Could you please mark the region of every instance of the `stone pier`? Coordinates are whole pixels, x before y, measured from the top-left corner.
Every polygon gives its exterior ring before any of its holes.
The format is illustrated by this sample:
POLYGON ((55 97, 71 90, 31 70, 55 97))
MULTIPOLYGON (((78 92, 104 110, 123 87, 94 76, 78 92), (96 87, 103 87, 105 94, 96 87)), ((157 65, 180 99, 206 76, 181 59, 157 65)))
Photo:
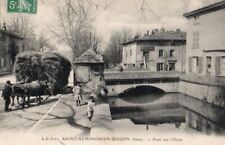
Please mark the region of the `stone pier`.
POLYGON ((106 137, 111 136, 113 135, 113 131, 112 124, 111 126, 112 120, 110 110, 109 104, 102 104, 95 106, 94 110, 94 114, 92 119, 92 123, 90 136, 95 137, 95 136, 106 137))

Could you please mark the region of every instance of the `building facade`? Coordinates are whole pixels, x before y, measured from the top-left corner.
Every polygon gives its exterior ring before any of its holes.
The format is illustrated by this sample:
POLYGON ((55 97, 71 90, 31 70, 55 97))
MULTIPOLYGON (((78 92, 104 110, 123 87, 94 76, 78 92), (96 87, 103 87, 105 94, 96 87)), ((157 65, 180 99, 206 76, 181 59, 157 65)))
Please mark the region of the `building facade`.
POLYGON ((225 1, 222 1, 209 5, 185 14, 184 15, 188 20, 187 43, 186 62, 187 60, 186 71, 188 73, 192 73, 201 75, 220 76, 225 76, 225 18, 225 1))
POLYGON ((23 38, 17 35, 12 33, 5 30, 0 29, 0 73, 2 74, 11 72, 12 70, 16 55, 23 50, 23 38))
POLYGON ((185 57, 186 37, 186 33, 181 31, 178 29, 175 31, 166 31, 162 28, 161 30, 155 29, 155 31, 154 29, 150 35, 149 32, 142 37, 137 38, 127 42, 123 43, 123 49, 122 64, 127 68, 134 67, 147 69, 151 71, 185 71, 185 57))
POLYGON ((103 82, 104 78, 103 76, 104 72, 104 63, 101 55, 97 54, 91 49, 89 49, 80 56, 74 63, 74 84, 84 84, 82 85, 92 90, 96 90, 96 87, 103 82))

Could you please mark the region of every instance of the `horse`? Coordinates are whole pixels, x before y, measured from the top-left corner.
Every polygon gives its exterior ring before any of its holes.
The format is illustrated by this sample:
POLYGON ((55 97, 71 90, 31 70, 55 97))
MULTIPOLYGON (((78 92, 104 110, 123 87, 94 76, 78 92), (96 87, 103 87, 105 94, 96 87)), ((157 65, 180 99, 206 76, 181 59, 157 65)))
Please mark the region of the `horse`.
POLYGON ((21 84, 24 84, 22 83, 17 83, 12 85, 11 100, 11 106, 14 106, 14 101, 16 96, 17 102, 17 104, 20 105, 19 97, 20 98, 22 98, 24 102, 24 100, 25 90, 21 84))
POLYGON ((35 96, 36 98, 36 102, 37 100, 39 105, 41 102, 41 95, 50 95, 48 88, 48 87, 47 83, 43 82, 35 81, 28 83, 18 83, 13 85, 12 90, 12 103, 14 106, 14 100, 15 96, 17 96, 17 102, 19 105, 19 100, 18 98, 21 97, 23 101, 22 107, 24 108, 25 106, 26 99, 27 97, 27 102, 28 108, 30 105, 30 98, 31 96, 35 96))

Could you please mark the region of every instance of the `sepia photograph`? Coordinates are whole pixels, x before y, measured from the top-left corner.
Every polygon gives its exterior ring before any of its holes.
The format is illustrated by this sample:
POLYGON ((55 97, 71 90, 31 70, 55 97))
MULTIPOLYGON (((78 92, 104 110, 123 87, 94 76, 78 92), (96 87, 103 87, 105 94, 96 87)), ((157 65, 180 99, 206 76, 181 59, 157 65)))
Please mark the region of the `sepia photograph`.
POLYGON ((208 145, 221 145, 225 140, 225 0, 0 0, 0 145, 118 145, 208 145))

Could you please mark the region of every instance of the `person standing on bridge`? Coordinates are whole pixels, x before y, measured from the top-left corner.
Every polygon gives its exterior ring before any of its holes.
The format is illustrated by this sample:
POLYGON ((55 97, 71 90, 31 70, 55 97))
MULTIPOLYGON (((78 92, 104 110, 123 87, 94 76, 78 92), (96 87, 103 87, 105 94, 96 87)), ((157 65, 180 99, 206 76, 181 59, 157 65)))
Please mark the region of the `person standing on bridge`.
POLYGON ((82 98, 81 94, 82 90, 81 85, 78 85, 74 87, 73 91, 74 95, 74 99, 76 102, 76 106, 81 106, 81 102, 82 98))
POLYGON ((4 111, 9 111, 9 105, 11 101, 10 102, 10 98, 12 91, 12 86, 11 88, 12 85, 10 81, 8 80, 6 83, 2 92, 2 97, 4 98, 5 102, 4 111))

